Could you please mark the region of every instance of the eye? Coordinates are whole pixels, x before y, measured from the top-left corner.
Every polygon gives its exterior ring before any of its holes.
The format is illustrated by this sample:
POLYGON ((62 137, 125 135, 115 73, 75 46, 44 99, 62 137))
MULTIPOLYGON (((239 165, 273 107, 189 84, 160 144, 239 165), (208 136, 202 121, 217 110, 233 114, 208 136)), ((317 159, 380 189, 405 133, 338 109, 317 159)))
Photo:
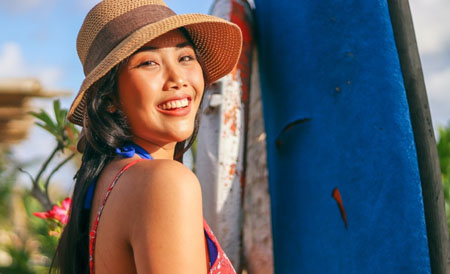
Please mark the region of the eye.
POLYGON ((156 62, 149 60, 147 60, 142 62, 136 67, 150 66, 154 66, 158 64, 156 62))
POLYGON ((195 57, 191 55, 188 55, 184 56, 180 58, 180 62, 189 61, 195 60, 195 57))

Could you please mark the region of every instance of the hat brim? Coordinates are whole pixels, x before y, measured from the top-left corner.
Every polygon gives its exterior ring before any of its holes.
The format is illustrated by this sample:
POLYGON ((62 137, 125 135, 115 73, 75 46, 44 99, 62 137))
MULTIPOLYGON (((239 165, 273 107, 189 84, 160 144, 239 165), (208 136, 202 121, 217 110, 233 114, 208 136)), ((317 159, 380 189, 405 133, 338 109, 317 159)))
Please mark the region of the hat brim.
POLYGON ((148 42, 172 30, 183 27, 187 30, 201 58, 207 76, 206 83, 210 84, 231 72, 239 60, 242 44, 242 35, 238 26, 227 21, 214 16, 199 14, 183 14, 181 15, 175 15, 154 23, 145 26, 137 30, 122 41, 86 76, 67 116, 68 120, 73 123, 82 126, 86 102, 86 95, 93 84, 107 74, 112 68, 131 55, 148 42))

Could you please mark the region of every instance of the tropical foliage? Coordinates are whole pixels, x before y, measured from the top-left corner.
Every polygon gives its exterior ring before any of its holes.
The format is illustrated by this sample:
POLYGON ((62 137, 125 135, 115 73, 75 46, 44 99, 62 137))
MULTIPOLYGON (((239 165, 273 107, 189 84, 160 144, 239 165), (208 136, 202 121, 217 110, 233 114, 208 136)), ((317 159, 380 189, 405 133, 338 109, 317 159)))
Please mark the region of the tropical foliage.
MULTIPOLYGON (((37 119, 36 125, 47 131, 55 140, 55 146, 48 157, 44 160, 38 172, 34 176, 26 170, 26 164, 20 164, 14 161, 8 148, 0 151, 0 273, 13 273, 17 274, 38 273, 48 273, 48 268, 55 252, 59 234, 67 220, 67 212, 70 205, 70 198, 66 198, 60 204, 55 204, 51 199, 49 193, 50 184, 55 173, 77 156, 76 143, 80 133, 77 128, 66 120, 67 110, 61 108, 59 100, 54 100, 53 105, 53 117, 44 110, 29 113, 37 119), (25 189, 17 187, 17 180, 19 171, 27 174, 31 182, 31 189, 25 189)), ((62 200, 61 195, 51 195, 58 200, 62 200)))
POLYGON ((51 210, 53 203, 50 199, 48 190, 51 178, 58 170, 73 158, 74 158, 77 152, 76 147, 76 143, 79 136, 79 132, 72 123, 68 122, 66 118, 67 114, 67 110, 61 109, 59 100, 55 100, 53 103, 53 107, 55 119, 54 121, 43 109, 39 112, 31 112, 29 113, 38 119, 36 125, 44 129, 52 135, 56 139, 56 144, 53 150, 49 156, 45 161, 36 176, 33 176, 28 172, 22 169, 19 170, 28 175, 32 183, 32 188, 31 193, 43 206, 47 210, 51 210), (70 154, 66 157, 54 167, 45 180, 42 177, 45 171, 49 168, 49 164, 54 160, 57 153, 60 152, 64 154, 67 150, 70 154))
POLYGON ((450 233, 450 123, 445 127, 439 127, 439 137, 437 145, 441 170, 443 187, 445 202, 445 206, 447 221, 449 231, 450 233))

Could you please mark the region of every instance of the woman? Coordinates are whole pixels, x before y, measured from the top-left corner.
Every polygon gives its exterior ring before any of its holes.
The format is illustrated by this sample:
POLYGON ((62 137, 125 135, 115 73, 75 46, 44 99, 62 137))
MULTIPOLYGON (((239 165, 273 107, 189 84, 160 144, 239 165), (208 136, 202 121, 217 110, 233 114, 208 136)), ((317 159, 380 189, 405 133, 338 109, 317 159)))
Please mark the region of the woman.
POLYGON ((232 70, 239 57, 242 40, 240 30, 236 25, 215 17, 197 14, 177 15, 160 0, 103 0, 88 13, 77 39, 77 49, 86 77, 67 115, 70 121, 83 127, 83 133, 77 148, 83 152, 82 165, 77 173, 69 221, 62 235, 57 252, 54 269, 64 273, 189 273, 235 273, 229 261, 202 216, 201 189, 196 176, 180 163, 183 154, 193 142, 198 126, 197 111, 202 100, 204 88, 232 70), (185 147, 187 138, 190 143, 185 147))

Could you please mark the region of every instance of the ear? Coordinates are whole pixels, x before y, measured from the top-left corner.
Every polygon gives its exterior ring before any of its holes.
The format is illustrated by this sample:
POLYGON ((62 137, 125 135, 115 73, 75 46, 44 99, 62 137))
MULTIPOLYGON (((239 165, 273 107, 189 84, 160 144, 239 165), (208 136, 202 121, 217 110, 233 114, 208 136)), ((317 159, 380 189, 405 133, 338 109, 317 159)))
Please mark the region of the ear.
POLYGON ((107 112, 111 113, 112 114, 116 112, 117 111, 117 107, 119 104, 118 105, 118 100, 112 96, 109 96, 108 101, 109 101, 108 104, 107 109, 106 107, 107 112))
POLYGON ((115 105, 111 103, 111 104, 107 106, 107 112, 111 113, 112 114, 116 112, 117 110, 116 106, 115 105))

